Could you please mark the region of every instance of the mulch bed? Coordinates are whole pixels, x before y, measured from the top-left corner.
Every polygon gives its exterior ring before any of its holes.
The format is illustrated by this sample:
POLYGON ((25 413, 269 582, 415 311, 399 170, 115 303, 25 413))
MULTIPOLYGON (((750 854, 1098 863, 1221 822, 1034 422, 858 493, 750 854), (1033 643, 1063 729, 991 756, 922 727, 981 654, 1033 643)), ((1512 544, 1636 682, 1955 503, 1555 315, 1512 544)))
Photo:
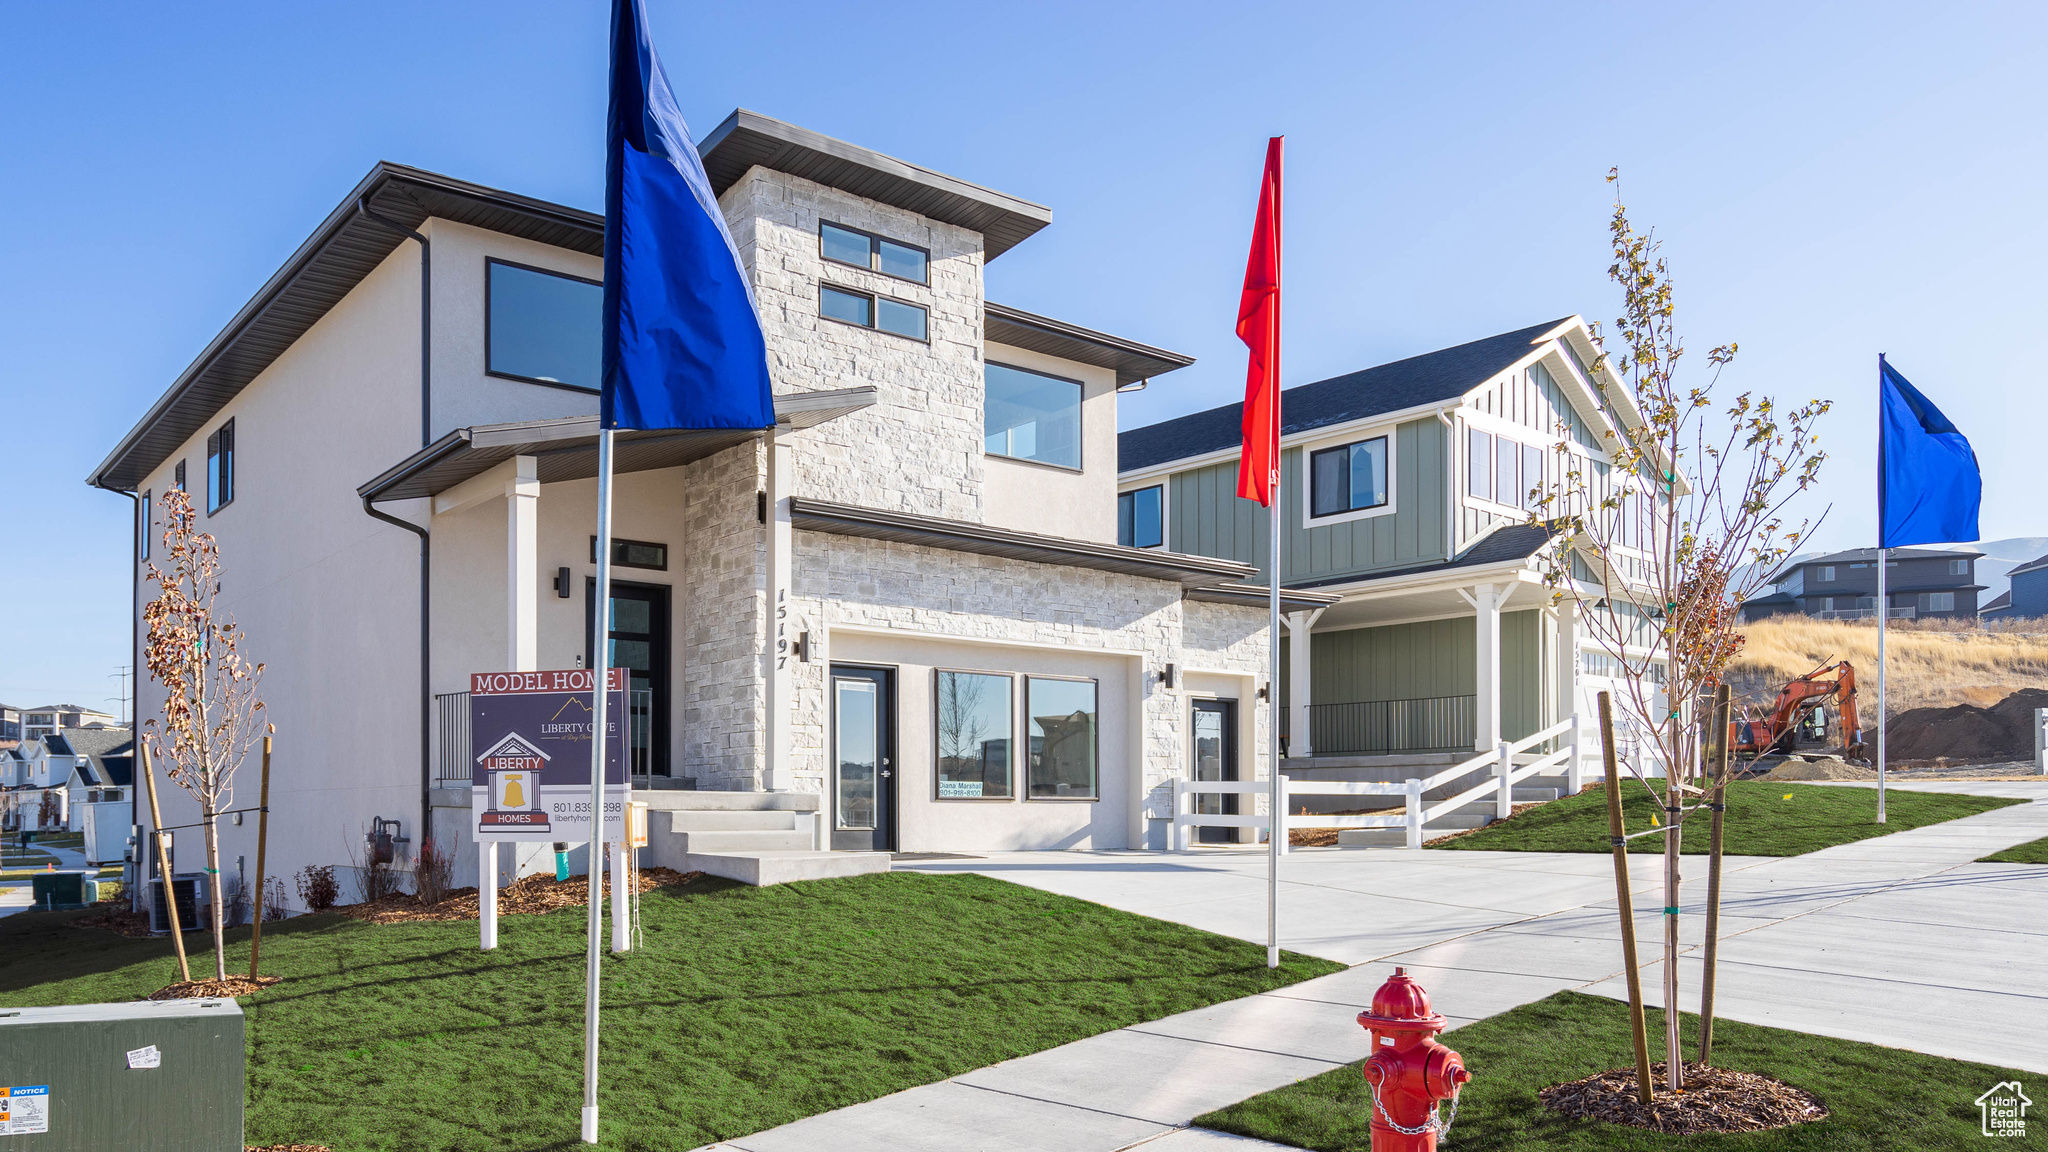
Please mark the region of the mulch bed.
POLYGON ((1827 1118, 1828 1109, 1809 1093, 1769 1077, 1694 1063, 1684 1064, 1686 1087, 1678 1093, 1655 1089, 1664 1082, 1664 1062, 1652 1064, 1653 1103, 1645 1107, 1636 1096, 1637 1077, 1634 1068, 1618 1069, 1543 1089, 1537 1094, 1547 1108, 1566 1116, 1676 1134, 1726 1133, 1764 1131, 1827 1118))
POLYGON ((154 1001, 185 999, 223 999, 249 995, 281 982, 283 978, 275 976, 257 976, 233 975, 223 979, 208 979, 174 983, 151 993, 146 999, 154 1001))
POLYGON ((111 902, 104 902, 91 906, 95 911, 91 914, 73 919, 69 922, 72 927, 110 930, 120 935, 133 938, 147 938, 153 935, 150 929, 148 913, 133 912, 125 896, 111 902))
MULTIPOLYGON (((423 904, 412 894, 394 894, 376 901, 336 907, 333 911, 357 920, 378 924, 479 919, 479 896, 476 888, 454 889, 439 903, 423 904)), ((534 874, 498 890, 498 910, 501 915, 538 914, 587 904, 588 876, 573 876, 567 881, 558 881, 550 874, 534 874)), ((681 873, 668 868, 645 867, 638 870, 639 892, 686 883, 703 874, 697 872, 681 873)), ((603 891, 608 899, 611 889, 609 872, 603 878, 603 891)))
POLYGON ((260 1146, 246 1145, 244 1152, 331 1152, 330 1146, 297 1143, 260 1146))

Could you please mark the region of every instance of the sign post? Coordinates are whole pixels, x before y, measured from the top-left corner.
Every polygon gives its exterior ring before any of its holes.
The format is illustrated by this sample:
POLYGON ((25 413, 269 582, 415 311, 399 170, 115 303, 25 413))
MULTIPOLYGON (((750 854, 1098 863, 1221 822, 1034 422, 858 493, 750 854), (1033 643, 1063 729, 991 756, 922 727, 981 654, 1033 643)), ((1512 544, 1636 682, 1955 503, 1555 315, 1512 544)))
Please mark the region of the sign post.
POLYGON ((609 669, 604 713, 592 697, 597 674, 589 669, 473 674, 470 698, 472 747, 479 749, 472 761, 472 818, 479 849, 480 949, 497 947, 498 844, 508 842, 587 842, 594 861, 603 861, 606 845, 623 841, 628 782, 624 703, 628 672, 609 669), (592 827, 594 749, 591 736, 600 722, 604 725, 602 828, 592 827))

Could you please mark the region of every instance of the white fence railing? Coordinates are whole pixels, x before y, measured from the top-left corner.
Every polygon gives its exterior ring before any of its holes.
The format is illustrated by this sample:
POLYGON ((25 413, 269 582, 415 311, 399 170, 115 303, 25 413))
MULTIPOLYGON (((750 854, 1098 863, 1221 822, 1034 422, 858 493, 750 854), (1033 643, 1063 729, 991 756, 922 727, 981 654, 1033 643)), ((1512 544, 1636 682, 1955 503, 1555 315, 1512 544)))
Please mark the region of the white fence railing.
MULTIPOLYGON (((1429 776, 1396 782, 1302 781, 1280 776, 1281 853, 1288 852, 1288 833, 1295 829, 1403 828, 1406 832, 1406 847, 1420 848, 1425 827, 1491 792, 1496 797, 1495 816, 1503 820, 1512 814, 1513 785, 1562 764, 1569 794, 1576 794, 1583 786, 1582 730, 1577 714, 1515 742, 1500 742, 1495 748, 1459 762, 1429 776), (1381 814, 1291 814, 1289 800, 1302 796, 1402 796, 1400 810, 1381 814), (1448 798, 1424 804, 1424 792, 1490 765, 1494 778, 1448 798), (1560 748, 1518 766, 1514 756, 1561 737, 1560 748)), ((1222 814, 1192 812, 1191 798, 1204 795, 1271 796, 1270 785, 1264 781, 1200 781, 1174 780, 1171 847, 1180 852, 1188 849, 1188 829, 1203 827, 1269 829, 1272 822, 1266 814, 1222 814)))

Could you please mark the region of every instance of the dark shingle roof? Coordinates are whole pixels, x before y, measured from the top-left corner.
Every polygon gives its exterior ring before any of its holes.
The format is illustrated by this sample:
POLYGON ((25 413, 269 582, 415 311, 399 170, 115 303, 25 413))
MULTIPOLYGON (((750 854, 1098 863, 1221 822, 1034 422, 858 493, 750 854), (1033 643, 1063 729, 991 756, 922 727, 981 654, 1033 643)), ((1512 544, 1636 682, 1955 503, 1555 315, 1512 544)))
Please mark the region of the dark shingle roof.
POLYGON ((43 744, 46 752, 58 755, 75 755, 64 736, 54 733, 43 737, 43 744))
MULTIPOLYGON (((1769 580, 1774 584, 1787 580, 1796 569, 1819 564, 1874 563, 1879 549, 1871 548, 1860 548, 1798 558, 1787 564, 1769 580)), ((1984 553, 1973 548, 1943 549, 1909 547, 1891 548, 1887 554, 1888 560, 1895 561, 1915 559, 1981 557, 1984 553)))
POLYGON ((1497 529, 1481 539, 1463 555, 1450 560, 1391 571, 1347 575, 1289 585, 1288 588, 1305 589, 1359 583, 1524 560, 1534 555, 1554 534, 1554 529, 1543 525, 1511 524, 1497 529))
POLYGON ((67 728, 62 731, 62 736, 75 754, 98 758, 110 754, 127 753, 132 747, 132 737, 129 729, 118 727, 103 728, 67 728))
MULTIPOLYGON (((1536 339, 1565 322, 1561 319, 1284 390, 1283 395, 1283 436, 1461 397, 1527 354, 1536 339)), ((1241 443, 1241 401, 1128 431, 1119 435, 1119 471, 1129 471, 1228 448, 1241 443)))
POLYGON ((1980 608, 1979 614, 1983 615, 2012 607, 2011 592, 2008 590, 1999 594, 1980 608))
POLYGON ((115 786, 126 787, 134 784, 133 769, 133 757, 129 755, 104 756, 100 762, 107 779, 107 783, 115 786))
POLYGON ((2008 577, 2034 572, 2048 566, 2048 554, 2018 565, 2007 573, 2008 577))

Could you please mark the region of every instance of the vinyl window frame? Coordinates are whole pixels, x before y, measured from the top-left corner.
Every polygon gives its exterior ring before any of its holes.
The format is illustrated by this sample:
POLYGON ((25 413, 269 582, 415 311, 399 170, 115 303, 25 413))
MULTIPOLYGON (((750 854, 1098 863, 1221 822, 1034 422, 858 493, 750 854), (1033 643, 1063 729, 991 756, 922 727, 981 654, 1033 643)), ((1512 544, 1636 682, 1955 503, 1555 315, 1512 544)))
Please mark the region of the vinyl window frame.
POLYGON ((845 326, 879 333, 929 346, 931 342, 931 309, 926 305, 839 283, 821 280, 819 284, 818 311, 820 319, 845 326), (917 310, 925 316, 924 337, 911 336, 880 326, 880 305, 884 300, 917 310), (847 295, 867 298, 869 305, 869 322, 863 325, 826 314, 823 295, 828 291, 834 291, 847 295))
POLYGON ((909 283, 930 286, 931 250, 921 245, 913 244, 868 230, 821 218, 818 229, 820 259, 828 263, 846 267, 862 268, 874 274, 909 283), (825 254, 824 231, 828 226, 865 237, 869 243, 869 259, 866 265, 853 263, 825 254), (882 267, 880 244, 885 242, 916 251, 924 256, 925 275, 921 280, 886 271, 882 267))
POLYGON ((486 377, 509 380, 590 395, 601 394, 601 388, 582 385, 556 380, 548 380, 492 369, 492 320, 493 314, 491 265, 496 264, 524 271, 558 277, 603 289, 603 281, 492 256, 486 256, 484 279, 484 326, 483 349, 484 373, 486 377))
POLYGON ((1383 426, 1377 429, 1348 433, 1342 436, 1302 444, 1298 447, 1300 476, 1301 526, 1303 530, 1393 515, 1398 511, 1398 440, 1395 427, 1383 426), (1313 457, 1320 452, 1364 443, 1382 438, 1386 445, 1386 500, 1379 505, 1316 516, 1313 511, 1313 457))
POLYGON ((1022 777, 1023 785, 1018 791, 1021 800, 1027 803, 1093 803, 1101 801, 1103 770, 1101 752, 1103 721, 1103 697, 1100 677, 1042 673, 1024 673, 1022 677, 1022 706, 1020 713, 1021 746, 1024 753, 1022 777), (1092 726, 1092 767, 1091 796, 1035 796, 1031 794, 1030 732, 1031 684, 1034 680, 1087 683, 1092 686, 1094 694, 1094 722, 1092 726))
POLYGON ((1028 736, 1024 735, 1024 694, 1020 684, 1027 674, 1001 670, 936 666, 932 670, 932 772, 931 800, 936 803, 996 804, 1016 803, 1023 798, 1023 771, 1026 759, 1018 754, 1023 748, 1028 756, 1028 736), (1005 680, 1010 724, 1007 734, 1010 748, 1008 771, 1009 796, 943 796, 940 791, 942 766, 941 729, 939 720, 940 696, 940 678, 947 674, 999 677, 1005 680))
POLYGON ((1126 547, 1166 550, 1169 534, 1168 503, 1168 483, 1163 479, 1157 482, 1121 490, 1117 493, 1118 502, 1119 544, 1126 547), (1133 515, 1133 543, 1124 546, 1122 539, 1122 503, 1125 497, 1133 497, 1134 505, 1137 494, 1155 489, 1159 492, 1159 541, 1155 544, 1135 544, 1135 511, 1133 515))

